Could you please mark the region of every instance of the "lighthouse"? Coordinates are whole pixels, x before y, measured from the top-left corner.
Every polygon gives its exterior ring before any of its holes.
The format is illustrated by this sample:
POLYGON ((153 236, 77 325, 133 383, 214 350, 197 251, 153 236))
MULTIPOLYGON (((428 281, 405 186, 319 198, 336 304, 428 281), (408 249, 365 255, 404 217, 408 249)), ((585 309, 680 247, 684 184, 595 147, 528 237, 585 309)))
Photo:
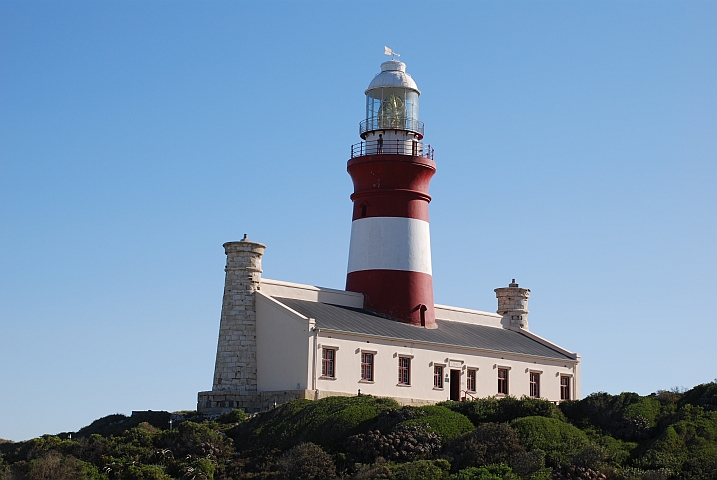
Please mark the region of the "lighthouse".
POLYGON ((364 294, 364 308, 395 320, 416 326, 436 328, 433 293, 428 205, 431 199, 428 192, 430 180, 436 172, 433 149, 422 141, 425 127, 418 117, 420 92, 415 82, 407 72, 405 63, 392 59, 381 64, 381 72, 374 77, 365 92, 366 100, 365 118, 359 123, 359 133, 362 141, 352 146, 347 168, 354 185, 352 197, 353 209, 346 290, 364 294))

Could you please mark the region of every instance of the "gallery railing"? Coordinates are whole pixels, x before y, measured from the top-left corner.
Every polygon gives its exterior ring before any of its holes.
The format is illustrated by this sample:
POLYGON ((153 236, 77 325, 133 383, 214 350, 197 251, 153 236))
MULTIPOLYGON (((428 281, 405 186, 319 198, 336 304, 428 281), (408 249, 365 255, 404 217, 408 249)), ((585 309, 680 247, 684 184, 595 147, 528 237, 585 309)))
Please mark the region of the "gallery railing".
POLYGON ((351 158, 369 155, 384 154, 393 154, 415 156, 428 158, 434 160, 434 149, 428 144, 416 141, 404 140, 385 140, 377 141, 367 141, 358 143, 351 146, 351 158))
POLYGON ((361 121, 359 127, 360 137, 365 138, 365 134, 372 131, 385 130, 404 130, 414 132, 419 134, 420 138, 423 138, 424 134, 424 122, 412 118, 398 117, 387 117, 374 117, 361 121))

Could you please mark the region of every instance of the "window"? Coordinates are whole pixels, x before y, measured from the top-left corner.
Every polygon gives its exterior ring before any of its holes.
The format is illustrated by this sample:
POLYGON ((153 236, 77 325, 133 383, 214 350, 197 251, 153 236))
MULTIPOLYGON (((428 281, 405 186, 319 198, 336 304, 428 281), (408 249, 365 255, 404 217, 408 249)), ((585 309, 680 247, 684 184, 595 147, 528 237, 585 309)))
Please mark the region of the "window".
POLYGON ((374 379, 373 371, 374 357, 374 353, 369 353, 361 352, 361 380, 366 381, 373 381, 374 379))
POLYGON ((336 349, 324 348, 322 350, 322 377, 335 378, 335 363, 336 349))
POLYGON ((437 388, 442 389, 443 387, 443 366, 434 366, 434 388, 437 388))
POLYGON ((498 394, 508 395, 508 376, 509 370, 506 368, 498 368, 498 394))
POLYGON ((560 376, 560 396, 561 400, 570 400, 571 396, 570 395, 570 376, 560 376))
POLYGON ((476 390, 476 381, 477 371, 474 369, 468 369, 467 372, 466 386, 466 390, 470 392, 475 392, 476 390))
POLYGON ((410 363, 411 359, 407 357, 399 357, 398 383, 401 385, 410 385, 410 363))
POLYGON ((536 372, 530 372, 530 397, 535 398, 540 398, 540 373, 536 372))

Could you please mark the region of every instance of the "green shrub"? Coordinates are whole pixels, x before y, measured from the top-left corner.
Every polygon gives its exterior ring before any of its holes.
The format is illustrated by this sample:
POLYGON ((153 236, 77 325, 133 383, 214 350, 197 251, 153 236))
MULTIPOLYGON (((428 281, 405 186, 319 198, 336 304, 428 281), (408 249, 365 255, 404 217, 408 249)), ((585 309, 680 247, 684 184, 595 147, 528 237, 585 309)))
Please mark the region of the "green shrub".
POLYGON ((450 476, 450 480, 513 480, 511 479, 519 480, 519 476, 515 475, 510 467, 504 464, 499 464, 497 465, 488 465, 481 467, 470 467, 450 476))
POLYGON ((232 439, 215 430, 208 425, 185 421, 172 431, 166 430, 158 435, 154 444, 157 448, 169 449, 177 459, 191 455, 197 457, 213 457, 219 459, 226 459, 232 456, 234 451, 232 439))
POLYGON ((442 460, 417 460, 401 464, 392 465, 389 467, 395 480, 434 480, 447 479, 451 466, 449 462, 441 459, 442 460))
POLYGON ((145 422, 159 429, 164 429, 168 428, 171 413, 164 411, 147 411, 145 412, 135 412, 131 417, 121 414, 116 414, 103 417, 94 421, 89 425, 82 428, 75 434, 75 437, 86 437, 92 434, 98 434, 103 436, 118 435, 128 429, 137 427, 139 424, 145 422))
POLYGON ((604 392, 596 392, 581 400, 575 401, 568 401, 560 403, 560 409, 571 422, 581 428, 596 427, 605 433, 629 440, 638 440, 649 437, 650 428, 656 426, 662 411, 662 403, 654 396, 641 396, 635 393, 625 392, 618 395, 611 395, 604 392))
POLYGON ((661 468, 684 472, 696 478, 706 472, 717 471, 717 411, 705 412, 699 407, 693 407, 687 404, 683 409, 687 418, 679 421, 667 427, 644 451, 639 461, 638 467, 653 469, 661 468))
POLYGON ((511 425, 516 432, 522 444, 529 450, 540 449, 546 453, 546 465, 555 467, 569 464, 573 456, 577 454, 590 444, 587 435, 576 427, 556 419, 543 417, 527 417, 514 420, 511 425))
POLYGON ((684 393, 678 404, 681 407, 687 405, 699 406, 705 409, 706 411, 717 410, 717 381, 704 384, 698 385, 684 393))
POLYGON ((256 416, 232 429, 226 433, 235 439, 237 447, 240 451, 262 448, 288 448, 303 442, 313 442, 331 451, 341 447, 347 437, 366 430, 375 422, 379 412, 390 408, 397 409, 398 405, 394 400, 369 396, 351 397, 340 397, 336 396, 313 401, 303 400, 293 401, 256 416))
POLYGON ((279 478, 290 480, 310 480, 314 479, 321 480, 326 480, 333 479, 336 475, 336 468, 331 456, 315 444, 309 442, 302 443, 290 449, 278 459, 277 466, 279 478))
POLYGON ((51 451, 45 455, 35 459, 30 462, 27 476, 27 480, 99 480, 103 478, 98 471, 96 467, 80 460, 72 456, 65 456, 56 451, 51 451))
POLYGON ((224 424, 233 424, 243 422, 248 416, 244 411, 240 409, 234 409, 222 415, 217 419, 217 423, 224 424))
POLYGON ((411 425, 426 424, 428 427, 428 431, 436 433, 444 440, 450 439, 473 430, 474 426, 466 416, 442 406, 432 405, 428 406, 419 407, 419 410, 426 412, 427 415, 419 418, 402 422, 403 425, 411 425))
POLYGON ((428 431, 425 423, 415 425, 399 425, 386 434, 382 434, 379 430, 375 430, 351 436, 346 441, 346 451, 359 461, 365 463, 372 463, 380 459, 391 461, 403 462, 432 457, 441 450, 441 439, 436 433, 428 431))
POLYGON ((509 464, 512 460, 525 454, 525 448, 521 445, 517 434, 511 427, 503 423, 485 423, 479 425, 474 431, 455 438, 448 442, 443 449, 443 454, 452 464, 454 472, 471 467, 477 467, 492 464, 509 464))
POLYGON ((476 427, 481 423, 493 422, 494 423, 509 422, 517 418, 529 416, 541 416, 565 420, 565 417, 558 407, 548 400, 525 397, 517 398, 509 396, 498 399, 490 397, 467 402, 456 402, 452 401, 442 402, 438 404, 466 416, 476 427))
POLYGON ((122 480, 172 480, 172 478, 165 472, 163 467, 155 465, 131 464, 126 467, 122 472, 122 480))

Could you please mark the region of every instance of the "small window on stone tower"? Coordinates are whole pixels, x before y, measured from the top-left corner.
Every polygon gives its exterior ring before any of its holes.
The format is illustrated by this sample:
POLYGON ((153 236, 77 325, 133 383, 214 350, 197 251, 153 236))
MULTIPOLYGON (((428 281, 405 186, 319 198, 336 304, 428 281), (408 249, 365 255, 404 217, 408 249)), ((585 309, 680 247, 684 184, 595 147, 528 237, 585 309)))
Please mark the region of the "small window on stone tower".
POLYGON ((366 205, 365 203, 361 205, 361 217, 364 218, 367 216, 367 203, 366 205))

